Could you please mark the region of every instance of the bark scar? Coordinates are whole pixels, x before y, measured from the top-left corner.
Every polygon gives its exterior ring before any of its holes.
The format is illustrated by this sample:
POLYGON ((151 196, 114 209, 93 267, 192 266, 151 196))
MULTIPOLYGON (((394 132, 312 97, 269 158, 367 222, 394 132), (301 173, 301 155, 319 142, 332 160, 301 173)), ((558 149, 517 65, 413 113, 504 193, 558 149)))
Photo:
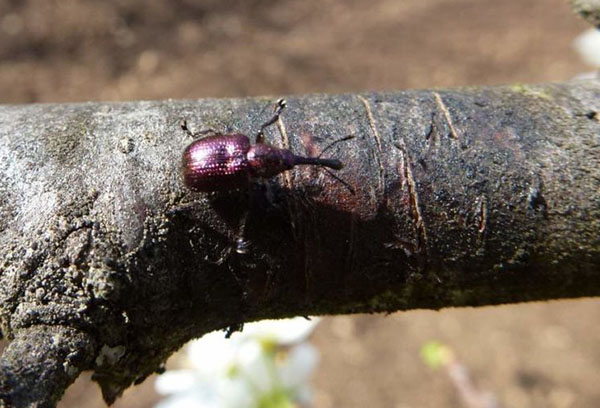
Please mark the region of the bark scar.
MULTIPOLYGON (((277 121, 277 125, 279 130, 282 137, 282 144, 284 148, 289 150, 290 146, 289 139, 285 125, 280 115, 277 121)), ((292 181, 291 177, 290 172, 283 172, 286 187, 291 189, 292 185, 292 181)))
POLYGON ((450 135, 452 139, 457 140, 459 139, 458 134, 453 124, 451 116, 449 110, 445 104, 440 94, 436 92, 433 92, 437 104, 439 108, 443 114, 450 131, 450 135))
POLYGON ((400 161, 401 173, 406 183, 410 199, 410 204, 412 211, 413 218, 417 232, 417 244, 416 248, 418 252, 427 251, 427 231, 420 209, 419 200, 416 185, 411 168, 410 157, 405 146, 404 140, 401 139, 402 142, 394 145, 400 150, 400 161))
POLYGON ((364 106, 369 124, 377 145, 378 154, 376 159, 378 163, 379 167, 378 187, 379 191, 383 192, 384 180, 385 176, 385 172, 383 164, 381 160, 382 152, 382 147, 381 138, 377 128, 376 121, 373 114, 370 104, 367 99, 361 95, 358 96, 364 106))
POLYGON ((486 197, 482 195, 479 200, 479 205, 478 212, 479 216, 478 225, 478 230, 480 238, 482 237, 486 230, 487 226, 488 213, 486 197))
MULTIPOLYGON (((290 221, 292 232, 295 241, 297 239, 297 233, 296 226, 298 223, 299 218, 298 209, 297 205, 296 200, 293 200, 293 204, 288 207, 290 217, 290 221)), ((289 150, 290 146, 289 137, 285 125, 280 115, 277 121, 277 126, 280 132, 282 139, 282 144, 284 148, 289 150)), ((291 192, 293 184, 291 174, 291 172, 283 172, 283 178, 285 187, 291 192)))

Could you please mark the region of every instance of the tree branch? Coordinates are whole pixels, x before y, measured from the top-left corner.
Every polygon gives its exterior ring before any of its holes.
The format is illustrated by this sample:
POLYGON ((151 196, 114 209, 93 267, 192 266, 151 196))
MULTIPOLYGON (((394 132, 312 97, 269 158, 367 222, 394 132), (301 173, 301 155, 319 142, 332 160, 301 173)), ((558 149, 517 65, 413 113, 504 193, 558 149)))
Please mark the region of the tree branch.
POLYGON ((568 297, 597 296, 600 292, 600 81, 586 81, 561 84, 288 98, 288 109, 266 135, 267 141, 300 154, 317 155, 329 142, 353 134, 355 138, 338 143, 324 155, 342 160, 346 167, 337 173, 354 191, 316 167, 297 168, 254 188, 250 202, 245 191, 216 194, 191 193, 184 188, 179 175, 182 149, 191 141, 178 125, 183 118, 196 130, 208 128, 254 135, 269 115, 267 99, 176 101, 50 105, 0 106, 0 321, 2 333, 13 341, 3 356, 0 377, 4 402, 24 401, 29 376, 17 369, 24 342, 31 338, 55 365, 39 363, 35 371, 47 379, 39 404, 54 400, 74 378, 58 371, 75 344, 85 344, 78 370, 93 369, 107 402, 113 401, 125 388, 159 369, 168 355, 190 339, 211 331, 253 320, 298 315, 396 311, 408 309, 482 305, 568 297), (240 219, 249 206, 246 235, 251 245, 248 255, 232 253, 240 219), (37 334, 61 330, 85 338, 78 343, 68 340, 54 353, 51 337, 37 334))
POLYGON ((1 373, 0 378, 0 405, 11 407, 49 407, 54 406, 68 385, 74 381, 81 372, 82 367, 89 367, 93 352, 90 341, 91 337, 70 328, 61 326, 35 326, 30 328, 18 330, 15 334, 13 339, 4 352, 0 364, 1 373))

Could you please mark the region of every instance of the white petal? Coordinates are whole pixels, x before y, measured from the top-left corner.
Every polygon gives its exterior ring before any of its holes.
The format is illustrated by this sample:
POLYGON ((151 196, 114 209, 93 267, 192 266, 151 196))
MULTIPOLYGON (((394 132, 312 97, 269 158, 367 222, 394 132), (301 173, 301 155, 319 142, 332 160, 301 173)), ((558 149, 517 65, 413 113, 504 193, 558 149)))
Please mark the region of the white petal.
POLYGON ((576 38, 574 42, 574 46, 584 61, 589 65, 600 68, 600 30, 593 28, 588 30, 587 30, 576 38))
POLYGON ((244 330, 241 334, 246 337, 257 337, 263 339, 269 339, 279 344, 291 344, 303 341, 310 335, 320 321, 319 317, 308 320, 302 317, 298 317, 293 319, 267 320, 246 324, 244 330))
POLYGON ((240 375, 247 382, 254 393, 262 394, 270 391, 274 385, 274 379, 271 373, 274 371, 273 362, 270 357, 263 353, 263 347, 257 342, 248 341, 241 346, 238 352, 238 362, 240 370, 240 375))
POLYGON ((183 393, 171 396, 157 403, 153 408, 220 408, 223 406, 213 396, 209 396, 197 391, 192 391, 194 392, 183 393))
POLYGON ((226 379, 220 382, 219 393, 222 403, 222 407, 227 408, 248 408, 256 406, 255 395, 250 388, 249 384, 242 378, 238 378, 234 379, 226 379))
POLYGON ((278 378, 283 386, 288 389, 293 389, 301 386, 307 382, 318 363, 319 359, 319 354, 315 347, 307 343, 301 343, 290 350, 286 360, 281 365, 277 367, 278 378))
POLYGON ((313 393, 311 389, 308 385, 306 385, 295 389, 293 395, 294 401, 298 404, 303 407, 309 407, 313 406, 313 393))
POLYGON ((231 362, 235 356, 235 352, 238 342, 224 338, 223 332, 214 332, 206 335, 201 338, 188 343, 187 348, 187 356, 192 366, 204 372, 211 372, 224 370, 231 362))
POLYGON ((176 393, 186 391, 194 388, 196 384, 195 374, 193 370, 172 370, 174 371, 169 371, 157 377, 154 385, 157 392, 164 395, 165 394, 176 393))

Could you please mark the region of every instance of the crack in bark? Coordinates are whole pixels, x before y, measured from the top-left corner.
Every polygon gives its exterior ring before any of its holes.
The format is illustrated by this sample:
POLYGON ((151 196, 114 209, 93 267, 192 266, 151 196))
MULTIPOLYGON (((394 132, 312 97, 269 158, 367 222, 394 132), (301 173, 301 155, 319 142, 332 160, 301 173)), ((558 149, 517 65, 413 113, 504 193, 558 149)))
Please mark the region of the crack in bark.
MULTIPOLYGON (((297 240, 297 231, 296 227, 298 224, 299 216, 298 211, 298 207, 294 199, 294 203, 288 206, 288 212, 290 216, 290 223, 294 240, 297 240)), ((290 146, 289 137, 286 128, 285 124, 281 116, 280 116, 276 122, 282 139, 282 146, 286 149, 290 150, 290 146)), ((284 186, 292 192, 293 184, 291 172, 287 171, 283 173, 284 186)))
POLYGON ((478 212, 479 216, 478 230, 480 237, 480 239, 485 232, 487 227, 487 215, 488 217, 487 208, 487 202, 486 197, 482 195, 480 198, 479 203, 479 208, 478 212))
MULTIPOLYGON (((290 148, 289 138, 287 132, 286 127, 280 115, 277 121, 277 126, 279 130, 282 137, 282 144, 284 148, 289 150, 290 148)), ((290 174, 291 173, 287 171, 283 173, 286 187, 292 189, 292 179, 290 174)))
POLYGON ((445 104, 440 94, 436 92, 433 92, 437 104, 439 108, 443 114, 447 124, 449 126, 450 134, 451 138, 458 141, 459 139, 458 133, 454 127, 451 116, 449 110, 445 104))
POLYGON ((395 144, 395 147, 399 149, 401 154, 400 165, 401 174, 406 182, 408 192, 410 199, 410 204, 417 234, 417 240, 416 251, 420 253, 427 252, 427 230, 420 210, 418 194, 416 184, 411 170, 410 157, 406 149, 404 140, 401 139, 400 143, 395 144))
POLYGON ((376 122, 369 103, 368 100, 361 95, 358 96, 364 106, 371 131, 372 131, 376 142, 378 153, 376 156, 379 168, 378 187, 379 191, 383 193, 384 189, 383 187, 385 184, 385 171, 382 161, 381 163, 382 147, 381 138, 377 128, 376 122))
POLYGON ((488 228, 488 212, 487 197, 484 195, 480 195, 478 202, 479 202, 478 207, 476 211, 478 220, 476 221, 477 231, 477 241, 480 249, 483 248, 486 237, 489 233, 488 228))

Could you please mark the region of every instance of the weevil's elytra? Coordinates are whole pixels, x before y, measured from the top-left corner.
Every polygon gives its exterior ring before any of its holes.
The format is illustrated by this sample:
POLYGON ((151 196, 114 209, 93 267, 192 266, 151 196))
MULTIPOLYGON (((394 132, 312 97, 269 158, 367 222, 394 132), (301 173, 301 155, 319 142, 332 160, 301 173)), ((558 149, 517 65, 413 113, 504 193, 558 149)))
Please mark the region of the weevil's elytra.
POLYGON ((219 134, 200 139, 188 145, 183 154, 183 175, 185 185, 192 190, 205 192, 229 190, 245 186, 249 183, 248 161, 247 154, 251 145, 247 136, 240 134, 223 135, 219 134))
MULTIPOLYGON (((248 137, 242 134, 216 134, 196 140, 186 147, 183 154, 183 175, 185 185, 191 190, 201 192, 210 192, 230 190, 247 187, 251 179, 269 178, 288 170, 297 165, 313 165, 326 167, 337 170, 341 169, 343 165, 339 160, 316 157, 295 156, 290 150, 275 147, 264 142, 264 129, 276 122, 285 105, 285 101, 279 99, 273 117, 261 126, 260 130, 256 136, 256 143, 252 145, 248 137)), ((181 127, 192 137, 199 135, 192 133, 184 122, 181 127)))

